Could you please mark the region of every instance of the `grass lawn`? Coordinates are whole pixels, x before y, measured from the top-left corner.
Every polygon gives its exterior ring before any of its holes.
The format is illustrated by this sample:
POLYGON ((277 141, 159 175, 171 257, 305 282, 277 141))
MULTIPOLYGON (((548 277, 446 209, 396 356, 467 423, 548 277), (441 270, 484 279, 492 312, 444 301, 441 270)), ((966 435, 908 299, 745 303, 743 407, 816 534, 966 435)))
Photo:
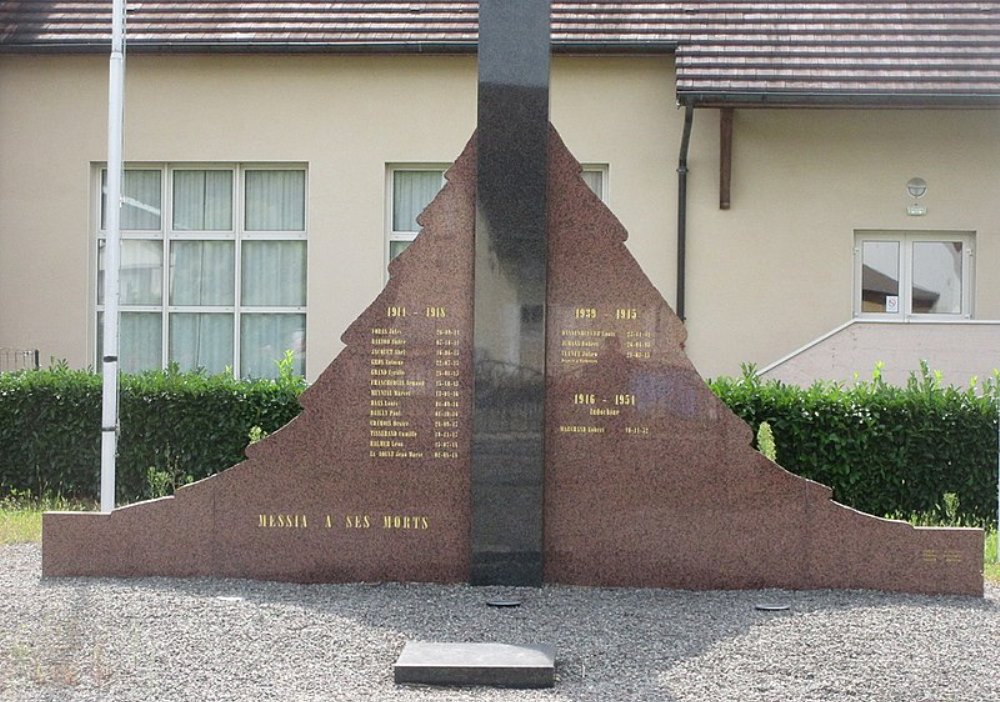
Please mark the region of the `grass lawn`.
POLYGON ((997 562, 998 534, 995 528, 987 534, 985 552, 984 572, 986 579, 997 585, 1000 585, 1000 563, 997 562))
POLYGON ((0 545, 35 542, 40 541, 41 535, 41 520, 42 511, 27 508, 21 509, 13 509, 4 507, 0 512, 0 545))
MULTIPOLYGON (((48 499, 41 501, 21 499, 16 497, 8 497, 0 501, 0 545, 23 543, 36 543, 41 542, 42 512, 53 510, 96 510, 98 505, 91 503, 70 502, 60 499, 48 499)), ((998 536, 994 528, 987 533, 984 558, 984 569, 986 580, 1000 586, 1000 565, 996 560, 998 536)))
POLYGON ((0 500, 0 545, 24 543, 37 543, 41 541, 42 521, 42 513, 46 511, 62 510, 81 511, 89 511, 98 509, 98 504, 76 501, 69 501, 62 498, 38 500, 13 495, 0 500))

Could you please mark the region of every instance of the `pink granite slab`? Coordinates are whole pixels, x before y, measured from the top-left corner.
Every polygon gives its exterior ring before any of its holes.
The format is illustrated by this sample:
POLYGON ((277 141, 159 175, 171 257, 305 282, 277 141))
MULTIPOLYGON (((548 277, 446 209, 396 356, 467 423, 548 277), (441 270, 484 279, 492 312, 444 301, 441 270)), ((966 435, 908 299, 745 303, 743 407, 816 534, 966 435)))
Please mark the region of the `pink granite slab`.
POLYGON ((303 412, 285 427, 248 448, 245 462, 177 491, 175 496, 116 509, 110 514, 48 513, 43 518, 43 573, 48 576, 87 575, 206 575, 309 582, 380 581, 466 581, 469 567, 469 515, 472 378, 472 235, 474 223, 475 157, 471 147, 447 174, 448 184, 419 219, 424 231, 390 266, 390 279, 385 289, 342 336, 346 346, 301 398, 303 412))
MULTIPOLYGON (((866 515, 833 502, 829 488, 792 475, 751 448, 751 430, 713 395, 684 353, 685 328, 627 250, 625 229, 579 177, 580 168, 553 130, 550 150, 544 537, 546 581, 567 584, 687 588, 854 588, 983 595, 981 529, 919 528, 866 515)), ((302 397, 303 413, 281 430, 248 448, 246 462, 178 491, 175 496, 120 508, 111 513, 46 513, 43 523, 43 575, 203 575, 314 582, 375 581, 466 581, 469 575, 471 410, 472 406, 472 254, 475 207, 474 138, 447 175, 448 185, 421 216, 422 234, 390 267, 389 285, 344 333, 345 348, 302 397)))
POLYGON ((626 230, 578 177, 579 166, 555 136, 550 147, 545 510, 545 579, 552 583, 706 589, 729 588, 861 588, 930 593, 982 594, 983 532, 976 529, 923 529, 866 515, 833 502, 830 489, 787 472, 751 447, 751 429, 717 399, 684 354, 685 328, 624 246, 626 230))

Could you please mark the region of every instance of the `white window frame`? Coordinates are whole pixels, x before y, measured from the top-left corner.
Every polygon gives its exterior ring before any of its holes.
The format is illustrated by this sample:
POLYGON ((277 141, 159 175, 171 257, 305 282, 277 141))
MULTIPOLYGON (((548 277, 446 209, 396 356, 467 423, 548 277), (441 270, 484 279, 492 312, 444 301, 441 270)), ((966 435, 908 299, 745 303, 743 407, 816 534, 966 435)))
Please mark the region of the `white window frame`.
POLYGON ((601 174, 601 192, 597 194, 604 205, 610 206, 610 195, 609 164, 605 163, 581 163, 582 172, 597 172, 601 174))
MULTIPOLYGON (((174 313, 230 314, 233 320, 233 356, 231 366, 234 377, 241 377, 241 318, 249 314, 288 314, 305 315, 308 326, 308 266, 304 283, 307 289, 306 304, 298 306, 243 306, 242 301, 242 247, 244 241, 305 241, 307 262, 309 261, 309 171, 307 163, 297 162, 268 163, 264 162, 231 163, 227 162, 130 162, 124 165, 126 170, 152 170, 161 172, 160 191, 161 200, 160 226, 158 230, 121 230, 121 240, 151 240, 161 242, 161 291, 159 305, 119 305, 120 312, 159 313, 161 326, 161 368, 167 368, 170 362, 170 315, 174 313), (233 241, 234 269, 234 304, 206 306, 170 304, 170 244, 175 241, 233 241), (229 230, 175 230, 173 219, 173 172, 186 170, 220 170, 232 173, 231 225, 229 230), (245 195, 245 178, 247 172, 287 170, 304 172, 303 230, 247 231, 245 227, 246 204, 245 195)), ((98 303, 99 246, 106 236, 102 223, 102 182, 106 163, 92 163, 93 202, 95 203, 91 226, 92 253, 90 271, 92 343, 96 367, 100 367, 99 350, 103 340, 99 338, 97 320, 105 305, 98 303)))
POLYGON ((975 232, 967 231, 864 230, 855 230, 854 253, 853 313, 856 318, 877 321, 912 322, 956 322, 972 319, 974 312, 974 290, 975 232), (912 312, 912 281, 913 245, 920 242, 962 242, 962 309, 958 314, 912 312), (863 312, 862 288, 863 242, 891 242, 899 245, 899 309, 895 312, 863 312))
POLYGON ((385 279, 388 279, 388 265, 391 261, 392 244, 396 242, 412 242, 420 231, 400 231, 393 228, 394 221, 395 183, 395 172, 441 172, 441 188, 446 184, 444 174, 452 165, 441 161, 438 163, 401 163, 387 164, 386 169, 385 225, 386 234, 385 239, 383 257, 385 279))
MULTIPOLYGON (((383 260, 385 281, 388 279, 388 265, 391 261, 392 242, 412 242, 419 232, 413 231, 397 231, 393 229, 394 215, 394 197, 395 173, 401 171, 433 172, 438 171, 442 172, 441 187, 447 184, 443 173, 451 167, 451 163, 407 163, 399 162, 386 165, 385 187, 386 189, 384 218, 385 222, 385 239, 383 260)), ((609 166, 605 163, 588 163, 582 165, 583 171, 596 172, 601 173, 601 192, 597 194, 606 205, 609 201, 609 166)))

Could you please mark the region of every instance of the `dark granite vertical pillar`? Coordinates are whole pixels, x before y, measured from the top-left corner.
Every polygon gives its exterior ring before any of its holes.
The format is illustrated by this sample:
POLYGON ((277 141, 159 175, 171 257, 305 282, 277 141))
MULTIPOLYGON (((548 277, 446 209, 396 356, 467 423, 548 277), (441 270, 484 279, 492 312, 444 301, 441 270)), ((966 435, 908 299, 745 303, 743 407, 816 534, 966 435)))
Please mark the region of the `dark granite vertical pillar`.
POLYGON ((472 466, 472 544, 471 579, 474 584, 540 585, 542 581, 542 500, 544 445, 546 242, 546 192, 550 19, 549 0, 480 0, 479 11, 478 165, 475 279, 475 409, 472 466))

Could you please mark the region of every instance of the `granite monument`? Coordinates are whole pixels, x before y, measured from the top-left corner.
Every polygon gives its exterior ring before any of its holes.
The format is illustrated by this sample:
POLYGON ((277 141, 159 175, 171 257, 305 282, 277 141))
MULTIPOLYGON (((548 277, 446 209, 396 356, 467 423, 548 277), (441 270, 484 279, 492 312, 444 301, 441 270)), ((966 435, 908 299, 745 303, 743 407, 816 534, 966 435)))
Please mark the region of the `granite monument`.
POLYGON ((863 514, 833 501, 830 489, 787 472, 751 447, 751 429, 714 396, 684 353, 685 328, 627 250, 625 229, 580 177, 580 167, 548 122, 548 2, 491 0, 480 5, 479 129, 446 175, 447 184, 420 217, 421 234, 389 267, 390 282, 342 336, 345 347, 300 399, 304 411, 286 427, 247 448, 246 461, 165 497, 101 513, 46 512, 43 519, 44 576, 219 576, 308 582, 425 581, 526 585, 547 583, 678 588, 854 588, 983 595, 981 529, 920 528, 863 514))
POLYGON ((469 581, 472 575, 471 476, 473 410, 495 412, 515 452, 516 437, 538 408, 524 387, 544 387, 543 581, 550 583, 681 588, 863 588, 924 593, 983 594, 981 529, 920 528, 863 514, 832 501, 830 489, 787 472, 751 447, 751 429, 715 397, 684 354, 685 329, 628 251, 623 227, 580 178, 580 167, 553 130, 548 131, 548 279, 544 333, 534 310, 510 296, 501 323, 536 329, 548 360, 544 377, 521 365, 473 355, 473 278, 477 159, 475 137, 447 173, 447 184, 419 219, 424 230, 390 267, 390 283, 342 337, 346 346, 301 398, 303 412, 287 426, 248 448, 244 463, 176 491, 176 495, 100 513, 46 513, 43 523, 44 576, 223 576, 310 582, 381 581, 469 581))

